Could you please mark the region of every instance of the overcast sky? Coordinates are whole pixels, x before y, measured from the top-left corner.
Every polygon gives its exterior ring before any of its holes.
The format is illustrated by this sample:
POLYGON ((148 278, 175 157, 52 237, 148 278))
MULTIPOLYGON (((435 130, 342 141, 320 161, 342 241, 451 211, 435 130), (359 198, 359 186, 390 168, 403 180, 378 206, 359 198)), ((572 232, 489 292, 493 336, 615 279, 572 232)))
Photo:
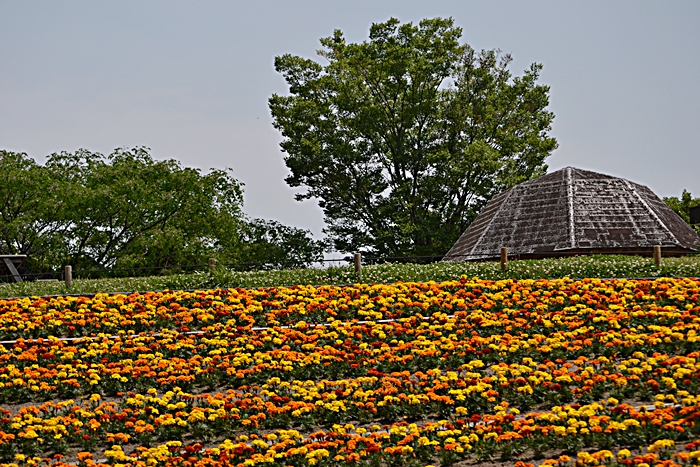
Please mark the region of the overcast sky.
POLYGON ((245 186, 245 212, 252 216, 274 219, 321 234, 323 215, 314 201, 296 202, 284 179, 288 172, 278 145, 282 136, 272 127, 267 101, 272 93, 287 94, 286 82, 273 69, 274 56, 289 53, 314 58, 320 39, 340 28, 350 42, 366 40, 370 24, 396 17, 405 22, 436 16, 452 17, 464 30, 463 41, 478 49, 499 48, 515 57, 511 69, 518 76, 534 61, 545 65, 539 82, 551 86, 551 109, 556 115, 552 132, 560 146, 547 161, 551 170, 572 166, 619 176, 648 186, 660 196, 679 196, 684 188, 700 198, 700 116, 700 1, 588 1, 584 2, 538 1, 247 1, 0 1, 0 149, 25 152, 41 162, 49 153, 85 148, 107 154, 117 147, 148 146, 156 159, 172 158, 203 169, 231 167, 245 186))

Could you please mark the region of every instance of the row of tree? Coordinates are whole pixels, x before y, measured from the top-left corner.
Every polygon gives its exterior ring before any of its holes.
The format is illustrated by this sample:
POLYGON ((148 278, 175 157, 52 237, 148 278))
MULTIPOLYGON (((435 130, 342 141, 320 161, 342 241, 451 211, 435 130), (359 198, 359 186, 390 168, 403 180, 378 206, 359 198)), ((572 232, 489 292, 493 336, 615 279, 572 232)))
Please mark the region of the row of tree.
MULTIPOLYGON (((395 19, 372 25, 367 42, 347 43, 341 31, 321 40, 320 56, 326 63, 287 54, 275 58, 275 68, 289 84, 289 96, 274 95, 268 100, 274 126, 282 132, 289 186, 307 188, 296 199, 316 199, 324 212, 328 246, 338 252, 362 252, 377 256, 442 255, 449 249, 490 198, 505 189, 546 172, 545 160, 558 144, 549 134, 554 116, 549 110, 549 87, 537 83, 542 66, 534 63, 519 77, 513 77, 508 68, 512 59, 496 50, 478 52, 460 41, 462 31, 449 19, 438 18, 403 24, 395 19)), ((69 263, 81 268, 155 266, 201 263, 213 255, 225 263, 255 261, 274 266, 302 266, 321 257, 324 244, 303 231, 269 221, 247 219, 242 212, 242 186, 227 171, 215 170, 205 174, 171 160, 155 162, 144 148, 116 151, 107 157, 84 150, 50 155, 43 166, 22 154, 0 153, 1 253, 27 253, 33 268, 48 269, 69 263)))
POLYGON ((43 165, 22 153, 0 151, 0 254, 24 254, 28 256, 25 270, 33 272, 55 270, 66 264, 82 269, 167 267, 206 263, 211 256, 224 263, 260 263, 264 267, 301 267, 322 258, 323 244, 312 237, 310 232, 271 221, 247 218, 242 212, 243 186, 226 170, 212 170, 206 174, 197 169, 185 167, 175 160, 154 161, 146 148, 117 149, 109 156, 85 150, 52 154, 43 165))
MULTIPOLYGON (((213 256, 226 263, 258 262, 271 267, 301 267, 321 258, 325 243, 335 251, 349 253, 358 251, 384 257, 445 254, 493 195, 546 172, 545 160, 558 145, 550 133, 554 114, 549 111, 549 87, 537 83, 542 66, 534 63, 520 76, 514 77, 508 68, 513 58, 496 50, 476 51, 460 41, 462 30, 449 18, 425 19, 416 25, 392 19, 371 26, 367 42, 347 43, 341 31, 321 40, 320 58, 326 63, 288 54, 276 57, 274 66, 289 84, 289 95, 274 95, 268 100, 274 126, 282 132, 289 186, 307 188, 296 199, 317 199, 325 215, 327 240, 314 240, 309 232, 270 221, 246 218, 242 211, 242 185, 225 170, 213 170, 205 174, 172 160, 154 161, 144 147, 117 151, 107 157, 84 150, 50 155, 43 166, 23 154, 0 152, 0 254, 27 253, 32 269, 52 269, 68 263, 80 268, 159 267, 201 263, 213 256)), ((682 197, 664 200, 687 220, 689 207, 697 202, 685 191, 682 197)))

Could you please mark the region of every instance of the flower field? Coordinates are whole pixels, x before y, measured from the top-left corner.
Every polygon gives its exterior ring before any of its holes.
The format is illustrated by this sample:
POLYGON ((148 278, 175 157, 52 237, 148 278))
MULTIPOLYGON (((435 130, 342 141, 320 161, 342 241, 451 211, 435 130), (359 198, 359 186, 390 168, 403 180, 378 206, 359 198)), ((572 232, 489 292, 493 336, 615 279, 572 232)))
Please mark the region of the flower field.
POLYGON ((500 463, 517 466, 630 465, 700 465, 700 282, 696 279, 621 280, 480 280, 463 277, 457 281, 341 286, 307 286, 73 297, 0 299, 0 460, 4 465, 249 466, 260 464, 284 466, 438 466, 500 463))

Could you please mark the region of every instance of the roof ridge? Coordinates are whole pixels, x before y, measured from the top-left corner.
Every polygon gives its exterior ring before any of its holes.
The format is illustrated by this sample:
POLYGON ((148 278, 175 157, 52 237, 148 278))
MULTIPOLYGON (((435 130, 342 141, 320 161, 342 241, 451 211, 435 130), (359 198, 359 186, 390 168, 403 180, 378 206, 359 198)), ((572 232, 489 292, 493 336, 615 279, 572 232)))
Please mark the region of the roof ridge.
POLYGON ((511 197, 513 193, 520 185, 515 186, 506 191, 506 196, 498 207, 495 213, 492 214, 491 218, 479 237, 468 254, 473 255, 475 249, 479 244, 497 217, 503 207, 511 197))
POLYGON ((567 199, 569 222, 569 230, 570 248, 576 248, 575 221, 574 211, 573 192, 573 188, 572 171, 576 169, 572 167, 567 167, 566 170, 567 178, 566 176, 567 192, 567 199))

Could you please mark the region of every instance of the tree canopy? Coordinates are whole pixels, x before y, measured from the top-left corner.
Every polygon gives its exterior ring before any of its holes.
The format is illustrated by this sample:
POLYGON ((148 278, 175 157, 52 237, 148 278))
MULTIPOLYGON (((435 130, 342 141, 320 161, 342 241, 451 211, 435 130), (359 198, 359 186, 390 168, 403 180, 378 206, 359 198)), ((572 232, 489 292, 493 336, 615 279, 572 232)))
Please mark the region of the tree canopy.
MULTIPOLYGON (((690 192, 684 189, 680 197, 664 197, 663 200, 672 210, 682 217, 684 221, 690 224, 690 210, 691 208, 700 206, 700 198, 693 198, 690 192)), ((700 235, 700 225, 691 225, 696 231, 700 235)))
POLYGON ((51 154, 43 166, 24 154, 0 150, 0 254, 28 254, 25 271, 36 272, 57 269, 68 263, 77 269, 134 268, 165 268, 206 263, 208 258, 215 257, 222 263, 261 263, 265 266, 304 266, 322 257, 323 245, 311 237, 310 232, 273 222, 247 218, 243 213, 243 185, 227 170, 211 170, 207 173, 183 166, 175 160, 153 160, 146 148, 118 149, 108 156, 84 150, 51 154))
POLYGON ((317 53, 326 63, 288 54, 276 57, 275 68, 288 82, 290 95, 274 95, 268 100, 274 126, 282 132, 285 161, 291 173, 286 180, 291 187, 306 187, 306 191, 296 196, 298 200, 316 198, 324 212, 328 235, 338 252, 362 251, 379 255, 441 255, 447 251, 490 198, 505 189, 546 172, 545 160, 558 145, 549 134, 554 116, 549 110, 549 87, 537 83, 542 66, 534 63, 520 77, 513 77, 508 69, 512 57, 497 50, 476 51, 460 41, 462 30, 449 19, 434 18, 403 25, 396 19, 370 26, 369 41, 348 44, 340 30, 320 41, 323 48, 317 53))

